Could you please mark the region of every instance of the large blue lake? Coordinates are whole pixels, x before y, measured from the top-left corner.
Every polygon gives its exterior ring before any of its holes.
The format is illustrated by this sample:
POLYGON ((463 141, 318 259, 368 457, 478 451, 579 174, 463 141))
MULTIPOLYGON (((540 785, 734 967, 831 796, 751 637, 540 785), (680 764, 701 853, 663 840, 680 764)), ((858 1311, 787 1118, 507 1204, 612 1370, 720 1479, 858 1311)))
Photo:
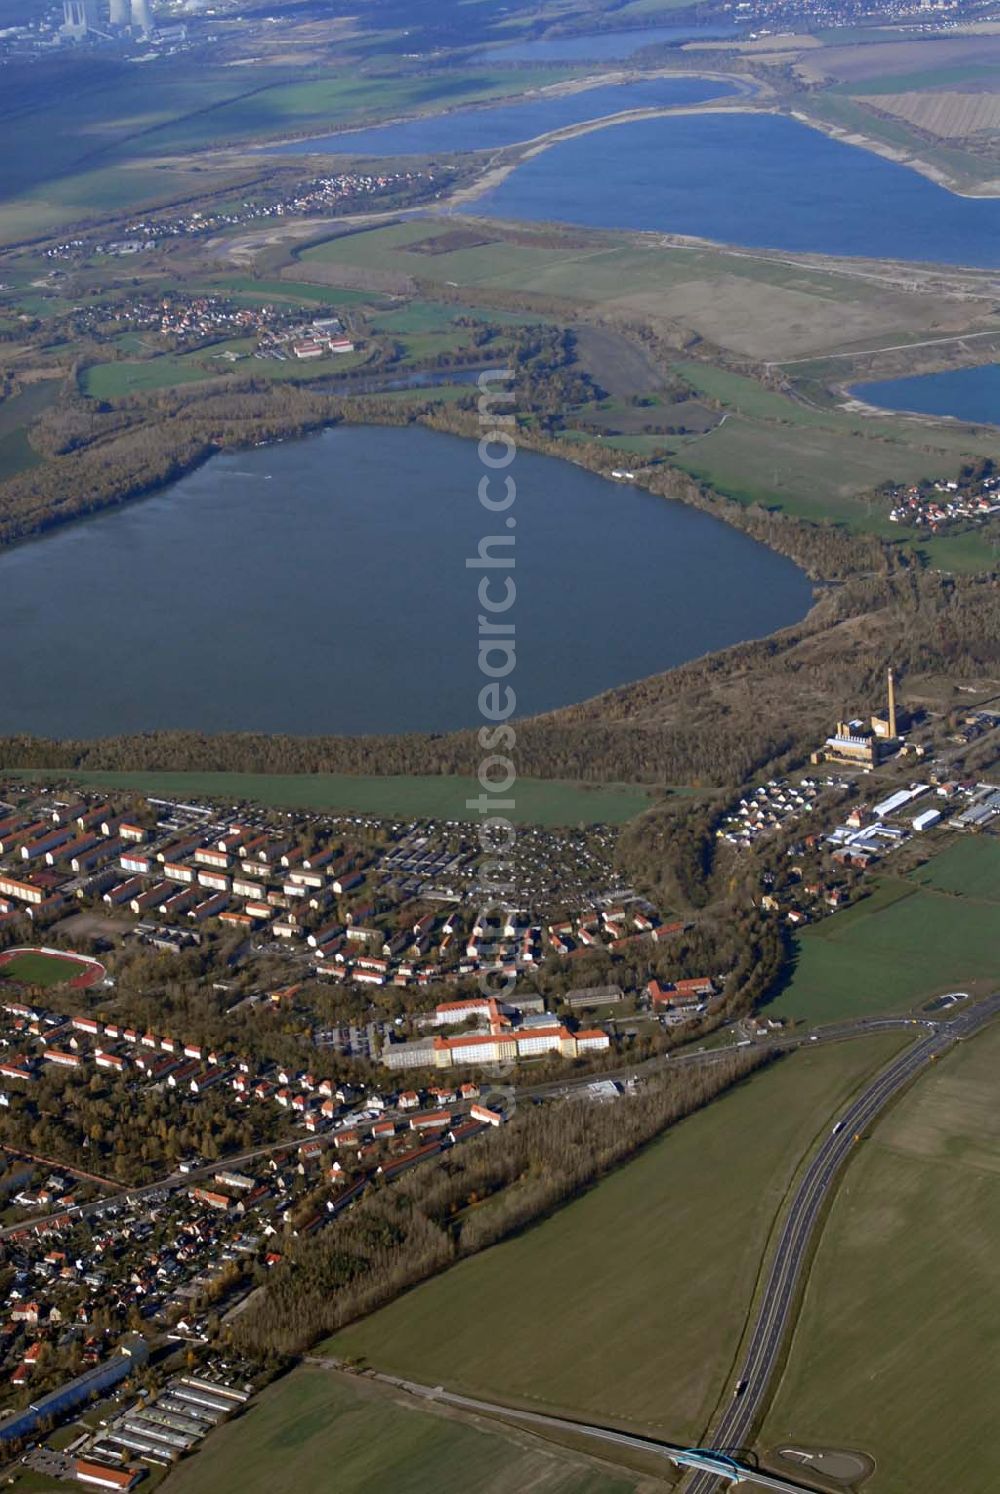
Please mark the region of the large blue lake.
POLYGON ((588 226, 667 231, 752 247, 993 267, 1000 265, 1000 199, 967 199, 951 193, 906 168, 830 138, 789 118, 762 114, 720 113, 638 121, 610 127, 561 142, 520 165, 502 184, 476 200, 476 211, 496 217, 571 222, 588 226))
POLYGON ((269 154, 345 153, 379 155, 433 154, 501 148, 571 125, 633 109, 676 106, 699 103, 715 97, 731 96, 737 88, 717 81, 693 77, 638 80, 620 84, 603 85, 572 93, 542 95, 496 106, 458 109, 442 114, 266 147, 269 154))
POLYGON ((731 24, 701 26, 667 25, 639 30, 611 31, 569 36, 559 36, 491 46, 482 54, 498 62, 548 63, 566 61, 615 61, 631 57, 644 48, 656 45, 679 45, 686 42, 723 39, 737 36, 744 28, 731 24))
POLYGON ((489 599, 505 598, 504 571, 468 569, 484 536, 516 534, 513 609, 518 660, 511 681, 521 714, 563 705, 800 619, 810 607, 811 584, 795 565, 707 515, 596 476, 567 462, 520 451, 506 473, 494 473, 493 497, 504 494, 503 475, 515 476, 517 495, 511 515, 489 515, 479 503, 478 484, 485 473, 475 443, 414 427, 341 427, 302 440, 218 456, 159 495, 0 554, 0 586, 7 648, 3 666, 3 729, 55 735, 97 736, 159 728, 345 733, 444 729, 478 723, 480 579, 490 574, 489 599))
POLYGON ((948 416, 974 423, 989 423, 1000 426, 1000 363, 984 366, 881 381, 871 381, 853 386, 849 392, 869 403, 883 408, 939 416, 948 416))

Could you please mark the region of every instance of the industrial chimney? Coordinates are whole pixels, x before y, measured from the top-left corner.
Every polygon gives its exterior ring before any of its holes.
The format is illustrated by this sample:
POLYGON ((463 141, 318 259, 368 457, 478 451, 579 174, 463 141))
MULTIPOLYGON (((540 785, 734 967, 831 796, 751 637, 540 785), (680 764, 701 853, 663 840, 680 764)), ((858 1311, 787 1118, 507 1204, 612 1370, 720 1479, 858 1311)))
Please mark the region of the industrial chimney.
POLYGON ((888 698, 888 709, 887 718, 889 739, 897 739, 897 721, 894 674, 893 669, 890 665, 887 672, 888 698))

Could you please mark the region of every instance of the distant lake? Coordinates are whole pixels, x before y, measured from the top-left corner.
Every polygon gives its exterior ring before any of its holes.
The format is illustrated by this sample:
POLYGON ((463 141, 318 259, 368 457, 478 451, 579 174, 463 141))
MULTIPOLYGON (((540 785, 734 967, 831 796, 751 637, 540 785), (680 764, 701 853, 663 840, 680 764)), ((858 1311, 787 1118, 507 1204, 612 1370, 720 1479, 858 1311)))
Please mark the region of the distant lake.
POLYGON ((940 416, 949 416, 973 423, 988 423, 1000 426, 1000 363, 983 366, 883 381, 871 381, 851 386, 850 393, 870 404, 893 410, 940 416))
POLYGON ((584 35, 560 36, 489 46, 482 55, 499 62, 547 63, 565 61, 614 61, 631 57, 642 49, 656 45, 679 45, 686 42, 734 38, 747 28, 731 25, 667 25, 640 30, 604 31, 584 35))
MULTIPOLYGON (((475 443, 416 427, 340 427, 304 439, 236 453, 224 453, 157 495, 0 554, 4 628, 3 729, 61 736, 99 736, 159 728, 337 733, 449 729, 478 722, 478 572, 464 566, 484 536, 508 533, 477 501, 483 471, 475 443)), ((717 520, 552 458, 520 451, 509 471, 516 479, 516 687, 519 715, 566 704, 801 619, 811 603, 811 585, 798 567, 717 520)))
POLYGON ((345 153, 371 155, 437 154, 500 148, 574 124, 633 109, 678 106, 734 95, 736 88, 725 83, 696 77, 645 79, 621 84, 602 85, 581 91, 555 95, 548 94, 494 106, 464 108, 402 122, 337 133, 260 148, 268 154, 345 153))
POLYGON ((1000 266, 1000 199, 968 199, 957 196, 908 169, 782 116, 720 113, 639 121, 606 128, 558 143, 521 164, 504 182, 476 200, 475 211, 495 217, 575 223, 596 227, 667 231, 752 247, 993 267, 1000 266))

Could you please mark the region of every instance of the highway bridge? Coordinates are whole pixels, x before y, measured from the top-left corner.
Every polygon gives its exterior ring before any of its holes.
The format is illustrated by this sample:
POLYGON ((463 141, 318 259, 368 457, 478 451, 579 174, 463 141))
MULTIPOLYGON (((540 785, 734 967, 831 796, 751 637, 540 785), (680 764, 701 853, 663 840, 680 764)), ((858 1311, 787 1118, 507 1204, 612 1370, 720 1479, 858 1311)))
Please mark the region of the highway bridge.
POLYGON ((698 1470, 734 1484, 748 1483, 760 1487, 781 1491, 785 1494, 803 1494, 804 1486, 752 1467, 743 1465, 725 1453, 712 1449, 698 1449, 672 1452, 670 1456, 672 1462, 678 1467, 698 1470))

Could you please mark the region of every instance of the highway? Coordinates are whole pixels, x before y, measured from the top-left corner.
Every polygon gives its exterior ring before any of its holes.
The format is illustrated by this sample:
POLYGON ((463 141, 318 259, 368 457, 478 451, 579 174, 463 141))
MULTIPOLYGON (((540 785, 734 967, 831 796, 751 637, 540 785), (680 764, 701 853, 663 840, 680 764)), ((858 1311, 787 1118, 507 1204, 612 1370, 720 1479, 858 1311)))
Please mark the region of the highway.
MULTIPOLYGON (((738 1450, 749 1445, 759 1416, 766 1408, 774 1375, 793 1314, 799 1285, 825 1202, 856 1140, 894 1097, 931 1061, 947 1050, 955 1041, 972 1035, 1000 1011, 1000 992, 934 1029, 890 1063, 851 1104, 810 1162, 788 1210, 736 1382, 741 1388, 712 1427, 702 1445, 738 1455, 738 1450)), ((721 1485, 717 1474, 699 1470, 683 1485, 685 1494, 711 1494, 721 1485)))

